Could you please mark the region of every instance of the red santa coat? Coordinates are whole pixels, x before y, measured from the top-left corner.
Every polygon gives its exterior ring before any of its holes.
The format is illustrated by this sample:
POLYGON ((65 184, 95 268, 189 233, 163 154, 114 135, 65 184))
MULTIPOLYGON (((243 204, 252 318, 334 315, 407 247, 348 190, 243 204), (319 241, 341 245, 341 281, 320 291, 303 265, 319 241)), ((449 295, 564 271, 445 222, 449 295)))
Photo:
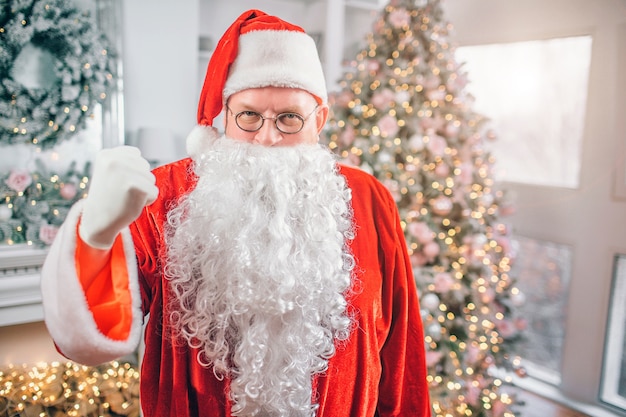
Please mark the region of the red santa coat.
MULTIPOLYGON (((162 311, 172 295, 162 275, 160 259, 164 259, 164 224, 168 209, 195 184, 189 158, 154 170, 160 192, 157 200, 147 208, 115 244, 103 278, 86 281, 81 275, 81 266, 85 271, 90 267, 81 264, 81 251, 88 250, 76 236, 80 207, 69 215, 43 268, 42 281, 47 325, 60 351, 70 358, 85 363, 95 363, 112 359, 132 351, 139 336, 143 317, 149 314, 145 335, 145 350, 141 372, 141 401, 145 416, 190 417, 194 416, 229 417, 228 380, 218 380, 211 369, 203 367, 196 360, 196 352, 187 346, 174 343, 168 334, 169 318, 162 311), (65 299, 73 294, 82 297, 77 307, 68 308, 65 299), (75 334, 68 334, 67 327, 76 325, 85 327, 75 334), (67 261, 76 261, 76 268, 67 268, 67 261)), ((370 175, 356 169, 342 166, 340 170, 351 190, 356 236, 351 245, 359 274, 360 289, 348 300, 358 322, 348 341, 337 346, 337 352, 329 361, 328 371, 314 379, 314 399, 319 405, 318 417, 431 416, 426 375, 423 331, 416 289, 396 206, 388 191, 370 175)))

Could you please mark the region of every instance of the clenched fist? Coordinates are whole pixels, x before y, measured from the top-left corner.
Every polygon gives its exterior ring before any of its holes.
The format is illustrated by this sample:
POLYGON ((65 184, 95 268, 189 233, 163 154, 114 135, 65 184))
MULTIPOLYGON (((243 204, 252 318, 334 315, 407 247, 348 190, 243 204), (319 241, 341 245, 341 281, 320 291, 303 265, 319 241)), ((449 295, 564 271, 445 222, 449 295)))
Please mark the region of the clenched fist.
POLYGON ((158 195, 158 189, 155 185, 155 178, 151 172, 149 162, 142 157, 138 148, 127 146, 122 146, 114 148, 106 149, 99 152, 94 163, 94 170, 88 195, 84 204, 79 230, 80 238, 90 246, 101 249, 109 249, 120 231, 134 221, 140 214, 143 208, 153 202, 158 195))

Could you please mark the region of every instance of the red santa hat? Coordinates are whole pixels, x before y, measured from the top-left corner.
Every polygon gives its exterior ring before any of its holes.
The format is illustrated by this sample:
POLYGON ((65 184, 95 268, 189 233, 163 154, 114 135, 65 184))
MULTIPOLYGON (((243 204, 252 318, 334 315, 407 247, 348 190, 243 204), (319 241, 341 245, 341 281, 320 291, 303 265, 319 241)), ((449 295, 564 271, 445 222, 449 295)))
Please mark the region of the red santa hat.
POLYGON ((322 67, 314 40, 300 27, 258 10, 249 10, 240 15, 224 34, 218 43, 209 63, 200 98, 197 117, 198 125, 211 126, 215 117, 222 111, 223 105, 231 94, 247 89, 271 86, 297 88, 310 92, 321 103, 325 103, 327 99, 326 85, 322 67))

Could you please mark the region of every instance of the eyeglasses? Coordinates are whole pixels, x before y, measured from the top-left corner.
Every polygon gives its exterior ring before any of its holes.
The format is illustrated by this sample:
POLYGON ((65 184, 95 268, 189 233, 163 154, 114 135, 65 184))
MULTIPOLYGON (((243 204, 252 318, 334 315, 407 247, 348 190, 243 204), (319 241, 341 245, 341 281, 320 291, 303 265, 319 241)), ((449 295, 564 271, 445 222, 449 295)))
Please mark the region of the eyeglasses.
POLYGON ((226 106, 227 110, 234 116, 235 122, 240 129, 247 132, 255 132, 261 129, 265 120, 274 120, 276 127, 281 133, 288 134, 294 134, 298 133, 303 129, 305 121, 315 112, 319 105, 316 105, 312 112, 305 116, 292 112, 279 113, 276 117, 265 117, 261 114, 257 112, 246 110, 234 114, 228 106, 226 106))

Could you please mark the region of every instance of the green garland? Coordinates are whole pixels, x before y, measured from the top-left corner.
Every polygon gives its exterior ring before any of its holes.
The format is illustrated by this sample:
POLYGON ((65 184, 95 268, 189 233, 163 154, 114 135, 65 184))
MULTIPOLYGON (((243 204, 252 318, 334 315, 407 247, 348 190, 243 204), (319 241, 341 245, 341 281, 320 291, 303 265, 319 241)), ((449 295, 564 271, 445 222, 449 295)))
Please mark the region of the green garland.
POLYGON ((0 245, 26 244, 41 247, 45 247, 51 244, 59 228, 73 204, 86 196, 91 166, 88 162, 82 170, 76 169, 76 162, 72 163, 64 174, 60 174, 49 172, 41 161, 36 160, 37 171, 33 172, 15 169, 0 178, 0 245))
POLYGON ((94 105, 103 101, 114 80, 112 52, 108 47, 106 37, 96 29, 96 25, 90 14, 76 8, 67 0, 9 0, 0 4, 0 145, 25 143, 38 145, 43 148, 50 148, 59 142, 69 138, 85 127, 86 120, 92 116, 94 105), (13 78, 15 62, 25 47, 40 49, 50 54, 54 61, 48 69, 53 80, 50 86, 29 88, 13 78))

